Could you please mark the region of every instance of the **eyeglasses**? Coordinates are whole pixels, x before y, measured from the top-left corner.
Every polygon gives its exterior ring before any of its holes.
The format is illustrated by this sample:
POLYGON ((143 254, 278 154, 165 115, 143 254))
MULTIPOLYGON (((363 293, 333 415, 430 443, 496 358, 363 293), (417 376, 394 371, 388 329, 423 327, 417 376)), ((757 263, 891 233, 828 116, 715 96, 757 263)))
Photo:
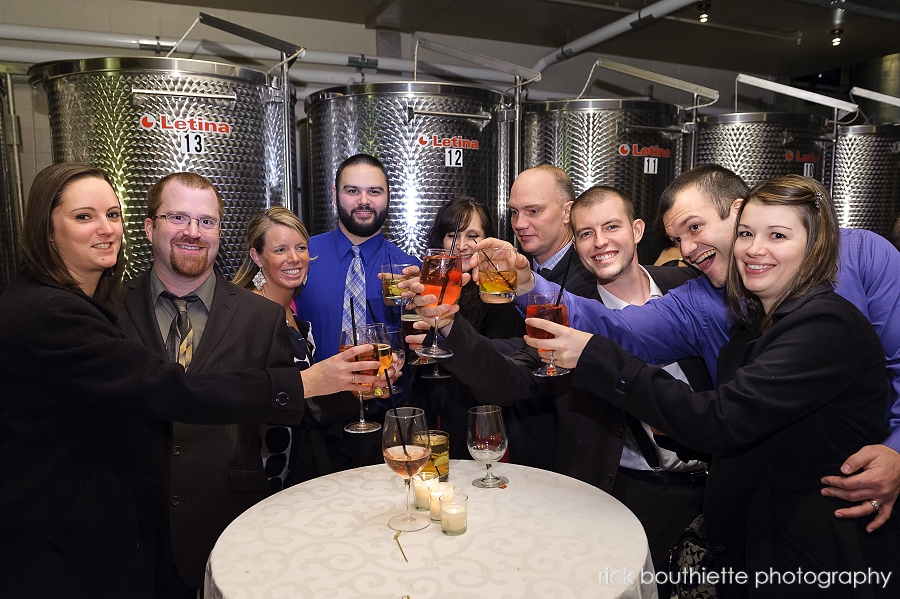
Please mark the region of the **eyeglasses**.
POLYGON ((157 219, 164 218, 173 227, 179 229, 184 229, 188 227, 192 221, 197 221, 199 229, 214 230, 218 228, 220 221, 221 220, 209 217, 193 218, 185 214, 173 213, 169 213, 162 215, 157 215, 150 218, 157 219))

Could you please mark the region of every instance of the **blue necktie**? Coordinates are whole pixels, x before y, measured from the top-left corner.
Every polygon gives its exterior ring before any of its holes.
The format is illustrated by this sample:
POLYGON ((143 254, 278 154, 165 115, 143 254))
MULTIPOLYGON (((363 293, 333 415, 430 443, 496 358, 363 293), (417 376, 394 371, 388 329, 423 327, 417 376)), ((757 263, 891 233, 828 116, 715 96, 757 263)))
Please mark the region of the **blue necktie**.
POLYGON ((352 323, 350 307, 350 302, 353 302, 355 314, 356 325, 366 323, 365 300, 366 288, 364 271, 359 246, 352 246, 351 250, 354 256, 348 269, 345 284, 343 307, 342 330, 352 330, 352 323))

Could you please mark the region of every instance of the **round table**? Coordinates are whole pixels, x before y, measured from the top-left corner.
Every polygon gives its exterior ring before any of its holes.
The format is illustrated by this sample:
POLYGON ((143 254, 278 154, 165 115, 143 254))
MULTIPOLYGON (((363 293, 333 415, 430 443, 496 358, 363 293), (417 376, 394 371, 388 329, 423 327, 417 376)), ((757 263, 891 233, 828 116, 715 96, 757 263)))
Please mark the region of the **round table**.
POLYGON ((493 466, 496 472, 510 479, 506 489, 478 489, 470 483, 484 474, 484 465, 468 460, 452 460, 449 480, 468 497, 468 531, 460 536, 443 535, 438 521, 421 531, 400 534, 399 541, 409 561, 405 561, 387 521, 405 509, 402 479, 382 464, 335 473, 288 488, 250 508, 227 527, 211 552, 206 571, 205 599, 320 598, 380 597, 393 599, 529 597, 534 598, 656 598, 647 540, 639 521, 627 508, 602 490, 568 477, 537 469, 504 463, 493 466))

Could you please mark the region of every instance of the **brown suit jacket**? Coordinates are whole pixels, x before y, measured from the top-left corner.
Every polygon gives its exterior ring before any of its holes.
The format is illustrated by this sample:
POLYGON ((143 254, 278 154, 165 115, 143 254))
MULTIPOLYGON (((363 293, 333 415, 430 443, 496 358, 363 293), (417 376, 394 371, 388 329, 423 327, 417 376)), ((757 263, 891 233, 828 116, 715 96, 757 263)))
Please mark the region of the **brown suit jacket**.
MULTIPOLYGON (((218 537, 229 523, 245 510, 269 495, 268 479, 262 468, 260 426, 254 423, 208 426, 174 422, 169 454, 170 468, 166 505, 169 515, 172 555, 181 577, 194 589, 202 586, 206 561, 218 537)), ((230 283, 216 270, 216 288, 207 324, 188 370, 188 375, 235 371, 255 371, 270 367, 293 367, 293 356, 286 330, 283 310, 278 304, 230 283)), ((128 337, 165 356, 165 344, 158 327, 150 291, 149 272, 126 284, 119 311, 120 323, 128 337)))

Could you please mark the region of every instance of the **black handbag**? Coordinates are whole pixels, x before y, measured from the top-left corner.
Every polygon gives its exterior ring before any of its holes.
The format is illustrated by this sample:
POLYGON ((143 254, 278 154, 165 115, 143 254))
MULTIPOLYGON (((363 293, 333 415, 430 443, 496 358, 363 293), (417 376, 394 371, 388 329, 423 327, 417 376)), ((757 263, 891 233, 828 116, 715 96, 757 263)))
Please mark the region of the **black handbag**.
POLYGON ((672 583, 670 597, 674 599, 705 599, 718 597, 715 585, 704 581, 702 574, 704 569, 708 569, 712 556, 709 546, 703 514, 699 514, 690 524, 680 536, 674 548, 670 551, 669 564, 669 579, 672 583))

